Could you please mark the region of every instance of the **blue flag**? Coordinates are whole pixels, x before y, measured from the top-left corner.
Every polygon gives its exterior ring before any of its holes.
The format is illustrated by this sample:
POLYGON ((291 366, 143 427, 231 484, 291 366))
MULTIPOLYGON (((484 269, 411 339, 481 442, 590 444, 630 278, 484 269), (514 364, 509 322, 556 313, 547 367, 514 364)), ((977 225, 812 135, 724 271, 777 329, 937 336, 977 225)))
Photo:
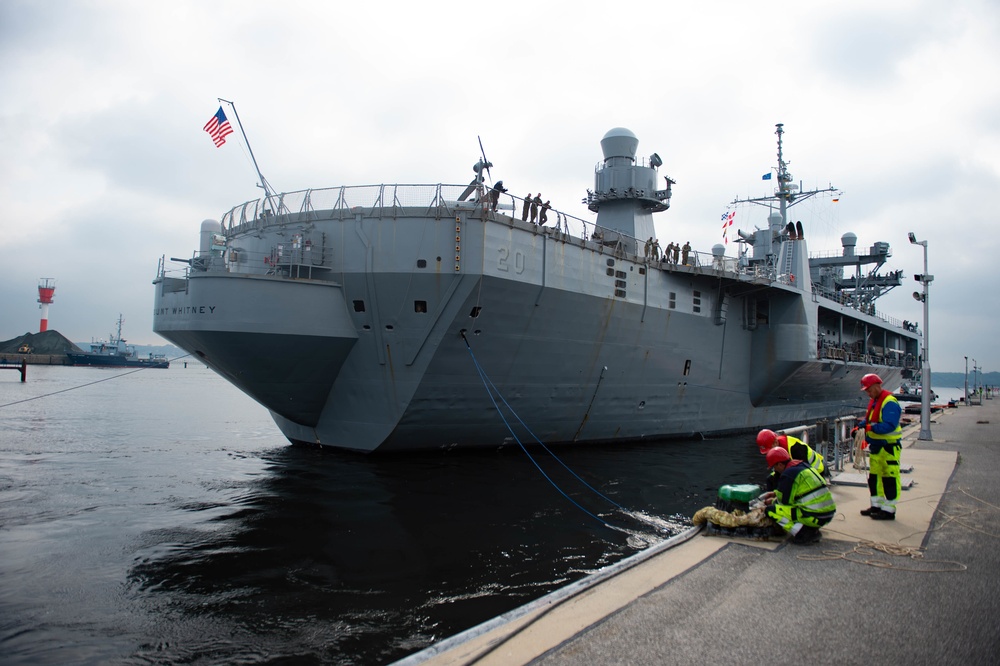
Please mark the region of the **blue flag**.
POLYGON ((772 176, 772 174, 771 172, 767 172, 769 173, 763 175, 762 178, 762 180, 771 180, 772 176))

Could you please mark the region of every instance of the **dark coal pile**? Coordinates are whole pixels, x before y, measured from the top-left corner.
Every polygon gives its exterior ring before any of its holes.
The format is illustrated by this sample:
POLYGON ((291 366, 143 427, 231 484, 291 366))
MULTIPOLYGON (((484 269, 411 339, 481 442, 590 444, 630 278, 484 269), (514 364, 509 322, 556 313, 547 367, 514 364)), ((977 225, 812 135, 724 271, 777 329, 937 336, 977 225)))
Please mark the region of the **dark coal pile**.
POLYGON ((24 345, 28 346, 30 354, 64 354, 68 352, 82 352, 80 348, 57 331, 52 330, 38 333, 28 333, 0 343, 0 353, 18 353, 24 345))

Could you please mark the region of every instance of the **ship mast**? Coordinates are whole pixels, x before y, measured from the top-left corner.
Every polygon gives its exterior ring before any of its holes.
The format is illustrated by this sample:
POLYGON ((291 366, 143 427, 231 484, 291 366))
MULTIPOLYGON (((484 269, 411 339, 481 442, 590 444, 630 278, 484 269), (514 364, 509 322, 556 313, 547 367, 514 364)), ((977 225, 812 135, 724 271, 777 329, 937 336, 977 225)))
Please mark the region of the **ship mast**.
POLYGON ((792 206, 805 200, 817 194, 839 192, 832 185, 826 188, 807 191, 802 191, 801 182, 798 186, 792 182, 793 178, 783 157, 783 123, 777 123, 775 133, 777 137, 777 156, 778 162, 776 171, 778 186, 774 194, 762 197, 742 199, 734 199, 729 205, 735 205, 748 203, 752 204, 765 205, 772 210, 776 202, 778 206, 778 215, 769 215, 768 255, 774 255, 774 244, 782 231, 788 224, 788 209, 792 206))

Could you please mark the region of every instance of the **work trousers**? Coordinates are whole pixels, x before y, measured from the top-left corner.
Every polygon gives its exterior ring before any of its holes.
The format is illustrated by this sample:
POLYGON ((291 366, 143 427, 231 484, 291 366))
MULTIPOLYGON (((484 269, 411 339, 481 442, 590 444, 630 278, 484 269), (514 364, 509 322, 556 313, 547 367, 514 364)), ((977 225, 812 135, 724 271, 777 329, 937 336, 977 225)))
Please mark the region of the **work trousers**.
POLYGON ((871 497, 871 506, 889 513, 895 513, 897 500, 901 492, 900 471, 900 462, 901 444, 870 444, 868 485, 871 497))

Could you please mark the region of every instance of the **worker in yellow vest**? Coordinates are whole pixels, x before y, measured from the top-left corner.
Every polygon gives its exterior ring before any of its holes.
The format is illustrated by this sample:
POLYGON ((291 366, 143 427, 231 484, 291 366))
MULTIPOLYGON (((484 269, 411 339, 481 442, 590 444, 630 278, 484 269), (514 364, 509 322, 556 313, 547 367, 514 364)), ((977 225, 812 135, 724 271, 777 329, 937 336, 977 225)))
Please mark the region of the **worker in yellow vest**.
POLYGON ((868 483, 871 499, 871 507, 861 511, 862 515, 878 520, 895 520, 898 499, 901 489, 900 475, 901 433, 900 420, 902 412, 898 402, 891 392, 884 389, 879 375, 871 373, 861 377, 861 388, 870 399, 865 418, 859 427, 864 427, 869 453, 869 466, 868 483))
MULTIPOLYGON (((757 436, 756 441, 761 453, 765 455, 774 447, 781 447, 789 453, 791 459, 804 461, 821 476, 825 473, 825 467, 823 457, 817 453, 806 443, 794 437, 783 434, 778 434, 769 429, 762 429, 757 436)), ((772 472, 766 481, 766 490, 770 491, 775 489, 780 475, 772 472)))
POLYGON ((808 544, 820 540, 819 529, 830 522, 836 513, 835 501, 824 478, 804 461, 792 460, 785 448, 775 447, 768 451, 766 458, 769 468, 779 476, 779 482, 775 490, 766 494, 767 514, 786 532, 792 536, 792 542, 796 544, 808 544))

